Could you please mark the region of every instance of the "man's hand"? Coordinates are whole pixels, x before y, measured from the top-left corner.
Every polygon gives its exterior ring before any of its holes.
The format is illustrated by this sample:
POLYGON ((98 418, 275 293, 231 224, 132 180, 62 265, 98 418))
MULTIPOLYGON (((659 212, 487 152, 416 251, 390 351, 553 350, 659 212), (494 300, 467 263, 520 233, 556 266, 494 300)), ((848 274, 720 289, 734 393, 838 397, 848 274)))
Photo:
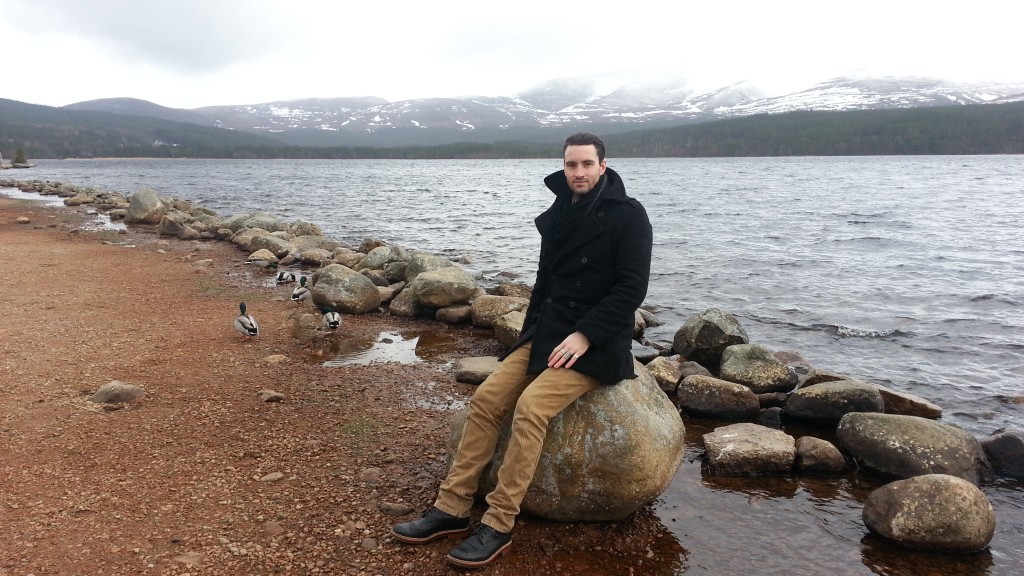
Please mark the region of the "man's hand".
POLYGON ((571 368, 575 363, 577 359, 585 354, 590 346, 590 341, 585 335, 579 332, 574 332, 564 339, 560 345, 556 346, 549 356, 547 365, 551 368, 571 368))

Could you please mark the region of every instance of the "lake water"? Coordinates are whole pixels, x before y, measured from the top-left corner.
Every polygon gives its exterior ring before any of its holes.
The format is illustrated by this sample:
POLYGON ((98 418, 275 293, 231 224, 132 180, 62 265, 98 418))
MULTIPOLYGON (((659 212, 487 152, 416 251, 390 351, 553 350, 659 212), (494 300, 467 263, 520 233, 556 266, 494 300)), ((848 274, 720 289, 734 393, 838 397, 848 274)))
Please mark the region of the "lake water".
MULTIPOLYGON (((798 351, 814 365, 928 398, 946 409, 943 419, 982 437, 1002 427, 1024 425, 1024 157, 1018 156, 678 159, 611 159, 608 163, 624 177, 628 193, 643 202, 651 217, 656 242, 648 304, 665 324, 647 332, 648 338, 667 343, 689 316, 714 306, 736 314, 753 343, 798 351)), ((254 210, 318 223, 330 237, 356 244, 368 236, 451 256, 464 256, 485 281, 509 271, 532 283, 539 240, 531 219, 552 201, 541 179, 561 166, 557 160, 368 160, 320 161, 138 160, 38 161, 36 168, 3 176, 61 181, 129 194, 144 186, 209 207, 224 215, 254 210)), ((769 565, 795 573, 907 574, 901 555, 878 543, 863 543, 858 510, 870 487, 851 479, 839 484, 800 480, 717 481, 702 476, 699 463, 688 459, 658 511, 673 538, 690 551, 664 575, 716 565, 705 573, 761 572, 767 558, 783 558, 769 565), (691 530, 697 515, 710 506, 719 522, 735 512, 737 523, 730 533, 691 530), (822 556, 819 542, 837 542, 838 557, 822 556), (820 565, 820 573, 798 565, 810 558, 820 565), (792 546, 777 540, 779 532, 793 536, 792 546)), ((1004 482, 985 488, 1001 516, 996 539, 984 560, 927 560, 935 555, 913 556, 927 573, 1024 574, 1024 497, 1020 483, 1004 482)), ((699 453, 699 435, 690 440, 699 453)))

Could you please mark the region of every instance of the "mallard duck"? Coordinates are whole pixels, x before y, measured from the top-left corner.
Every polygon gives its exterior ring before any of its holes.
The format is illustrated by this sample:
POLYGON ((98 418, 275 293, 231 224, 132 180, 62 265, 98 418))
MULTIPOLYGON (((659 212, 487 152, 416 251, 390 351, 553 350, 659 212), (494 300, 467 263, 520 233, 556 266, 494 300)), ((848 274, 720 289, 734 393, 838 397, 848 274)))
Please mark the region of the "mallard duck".
POLYGON ((296 281, 296 275, 292 272, 284 271, 280 271, 277 275, 276 280, 277 284, 282 284, 291 283, 296 281))
POLYGON ((239 306, 240 314, 235 318, 234 325, 236 331, 243 335, 243 339, 247 340, 258 335, 259 328, 255 318, 251 315, 247 314, 246 309, 246 304, 242 301, 239 306))
POLYGON ((300 285, 293 290, 291 297, 292 300, 298 303, 307 300, 311 297, 311 292, 306 286, 306 277, 302 276, 299 281, 300 285))
POLYGON ((340 314, 332 310, 330 307, 325 306, 322 308, 323 316, 322 321, 325 328, 332 330, 336 330, 340 327, 342 319, 340 314))

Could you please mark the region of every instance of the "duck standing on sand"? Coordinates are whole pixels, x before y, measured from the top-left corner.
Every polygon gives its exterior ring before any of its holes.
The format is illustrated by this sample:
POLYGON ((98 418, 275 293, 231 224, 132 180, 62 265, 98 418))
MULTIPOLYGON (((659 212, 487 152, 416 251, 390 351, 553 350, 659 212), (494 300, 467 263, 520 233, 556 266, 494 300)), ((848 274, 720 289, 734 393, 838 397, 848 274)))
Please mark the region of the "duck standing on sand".
POLYGON ((293 290, 291 297, 292 300, 298 303, 311 298, 311 291, 306 286, 306 277, 302 276, 299 281, 300 285, 293 290))
POLYGON ((337 330, 341 324, 341 315, 330 308, 330 307, 325 306, 321 309, 323 313, 323 318, 322 320, 324 327, 330 330, 337 330))
POLYGON ((236 331, 243 335, 243 339, 247 340, 257 336, 259 332, 259 328, 255 318, 253 316, 246 313, 246 304, 242 301, 239 306, 240 314, 235 318, 234 325, 236 331))

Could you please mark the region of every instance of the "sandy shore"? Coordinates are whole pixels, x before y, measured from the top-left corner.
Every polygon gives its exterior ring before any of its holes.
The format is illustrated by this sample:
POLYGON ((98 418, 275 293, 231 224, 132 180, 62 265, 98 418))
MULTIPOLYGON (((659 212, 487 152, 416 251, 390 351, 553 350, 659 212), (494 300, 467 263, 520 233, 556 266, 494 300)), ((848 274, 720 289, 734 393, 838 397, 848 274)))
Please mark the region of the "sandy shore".
MULTIPOLYGON (((5 537, 0 542, 0 576, 59 574, 463 574, 443 561, 451 542, 412 547, 393 542, 387 534, 403 507, 419 512, 430 503, 441 475, 451 413, 444 403, 466 399, 473 389, 454 382, 454 364, 460 357, 497 354, 500 349, 487 332, 377 314, 346 318, 339 339, 371 343, 383 331, 429 331, 446 339, 444 351, 421 362, 323 367, 321 360, 331 352, 332 341, 302 343, 290 336, 289 319, 297 307, 269 278, 242 265, 244 255, 228 243, 164 241, 151 230, 129 229, 127 233, 81 229, 83 213, 0 196, 0 241, 6 266, 0 280, 0 383, 0 503, 5 537), (92 392, 112 379, 142 386, 149 395, 139 404, 104 406, 87 401, 92 392), (241 299, 262 324, 262 335, 245 343, 231 326, 241 299), (258 393, 266 388, 285 394, 284 402, 263 402, 258 393)), ((651 548, 676 547, 649 515, 643 512, 623 523, 567 526, 523 518, 510 553, 482 574, 609 574, 652 573, 651 548)))

